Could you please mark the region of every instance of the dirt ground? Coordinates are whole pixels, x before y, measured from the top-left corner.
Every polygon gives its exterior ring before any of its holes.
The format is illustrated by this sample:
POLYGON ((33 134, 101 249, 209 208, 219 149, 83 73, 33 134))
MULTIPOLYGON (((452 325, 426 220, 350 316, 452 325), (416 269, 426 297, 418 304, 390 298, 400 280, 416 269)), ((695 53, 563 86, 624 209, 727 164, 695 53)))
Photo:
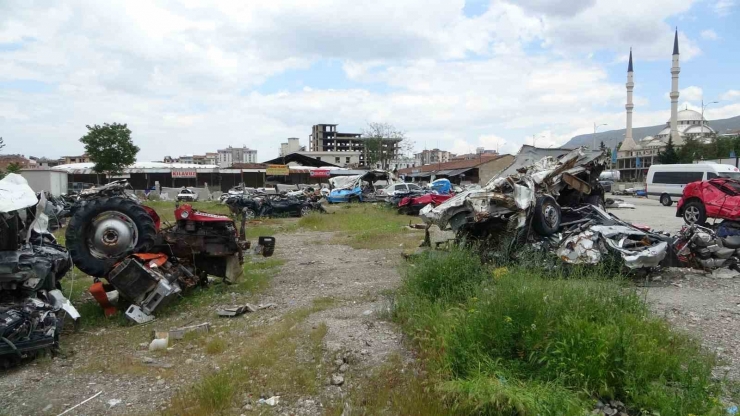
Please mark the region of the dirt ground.
MULTIPOLYGON (((235 318, 217 318, 213 304, 196 311, 167 316, 143 327, 114 327, 66 335, 62 341, 67 356, 37 360, 0 376, 0 415, 55 415, 101 391, 99 396, 71 412, 76 415, 156 414, 168 409, 174 396, 204 376, 238 359, 239 346, 250 343, 252 335, 298 311, 317 303, 324 305, 297 325, 309 328, 326 328, 322 346, 319 375, 328 377, 313 394, 278 391, 244 391, 236 394, 245 397, 244 408, 232 408, 227 414, 257 413, 294 414, 324 414, 327 407, 340 408, 347 389, 352 386, 353 374, 366 373, 385 362, 390 355, 408 357, 402 346, 402 336, 393 325, 378 317, 384 306, 384 292, 395 287, 399 280, 398 265, 401 260, 400 250, 356 250, 346 246, 324 244, 332 240, 332 233, 299 232, 277 236, 276 257, 285 261, 267 289, 249 300, 255 304, 275 303, 276 307, 235 318), (151 353, 145 348, 152 329, 163 329, 207 321, 213 325, 213 331, 234 346, 219 355, 209 355, 200 343, 177 342, 171 351, 151 353), (257 404, 259 397, 282 396, 276 407, 257 404), (337 374, 347 380, 338 384, 337 374)), ((245 300, 238 295, 231 294, 234 305, 245 300)))

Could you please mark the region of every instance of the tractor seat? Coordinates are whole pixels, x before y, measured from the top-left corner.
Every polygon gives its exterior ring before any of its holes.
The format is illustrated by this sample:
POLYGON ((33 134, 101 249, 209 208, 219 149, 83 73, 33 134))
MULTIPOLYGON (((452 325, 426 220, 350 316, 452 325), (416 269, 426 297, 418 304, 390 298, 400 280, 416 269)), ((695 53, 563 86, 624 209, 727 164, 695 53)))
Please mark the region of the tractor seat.
POLYGON ((733 248, 735 249, 740 248, 740 236, 730 236, 722 238, 722 242, 725 248, 733 248))

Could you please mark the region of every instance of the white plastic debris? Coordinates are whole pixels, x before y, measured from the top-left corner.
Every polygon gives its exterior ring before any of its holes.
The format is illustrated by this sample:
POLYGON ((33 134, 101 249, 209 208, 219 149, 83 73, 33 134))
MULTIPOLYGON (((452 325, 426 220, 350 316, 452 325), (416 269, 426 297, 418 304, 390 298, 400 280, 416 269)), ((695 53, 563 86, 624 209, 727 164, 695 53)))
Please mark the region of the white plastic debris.
POLYGON ((110 409, 121 403, 121 400, 119 399, 109 399, 107 403, 110 409))
POLYGON ((257 401, 258 404, 265 404, 270 406, 274 406, 278 404, 279 402, 280 396, 272 396, 271 398, 265 399, 262 398, 257 401))
POLYGON ((166 350, 168 346, 168 337, 164 337, 166 338, 161 338, 153 339, 149 345, 149 351, 166 350))

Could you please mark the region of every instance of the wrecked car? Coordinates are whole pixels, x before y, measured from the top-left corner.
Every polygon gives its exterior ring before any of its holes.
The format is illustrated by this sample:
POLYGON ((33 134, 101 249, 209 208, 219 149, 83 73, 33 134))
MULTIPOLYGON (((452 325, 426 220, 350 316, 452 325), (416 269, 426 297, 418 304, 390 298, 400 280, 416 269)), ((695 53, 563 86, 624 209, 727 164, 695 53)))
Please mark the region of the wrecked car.
POLYGON ((727 178, 715 178, 709 180, 692 182, 686 185, 677 206, 676 217, 682 217, 687 224, 693 224, 704 225, 708 218, 713 218, 731 220, 740 220, 740 181, 727 178))
POLYGON ((375 182, 383 180, 391 181, 394 177, 391 173, 380 170, 372 170, 360 175, 341 176, 328 179, 332 189, 326 197, 327 202, 331 204, 336 203, 346 203, 367 202, 376 201, 377 197, 374 185, 375 182))
POLYGON ((59 339, 65 316, 75 321, 81 316, 63 295, 61 290, 61 280, 73 265, 66 249, 60 245, 48 230, 47 202, 45 193, 40 193, 38 198, 22 176, 9 173, 0 183, 0 281, 0 367, 8 367, 47 351, 55 352, 59 345, 59 339))
POLYGON ((419 211, 428 205, 435 206, 442 204, 455 195, 451 194, 433 194, 431 193, 418 196, 409 196, 402 198, 398 205, 398 210, 399 214, 418 215, 419 211))
POLYGON ((421 210, 420 215, 426 224, 437 224, 442 229, 450 228, 458 234, 466 234, 479 238, 498 233, 501 229, 520 228, 530 225, 539 235, 548 236, 556 233, 561 229, 562 217, 561 207, 576 207, 585 203, 604 207, 604 191, 598 181, 599 174, 605 167, 607 157, 601 151, 590 151, 584 148, 570 149, 542 149, 524 145, 520 150, 512 164, 491 179, 484 188, 464 191, 436 207, 429 205, 421 210))
MULTIPOLYGON (((127 305, 124 316, 135 322, 143 323, 154 319, 153 312, 189 288, 207 284, 209 275, 223 278, 225 282, 233 282, 241 276, 244 253, 251 246, 244 238, 244 220, 239 231, 231 217, 198 211, 188 204, 175 205, 175 224, 163 226, 157 213, 151 208, 140 204, 124 191, 128 184, 121 180, 83 192, 72 210, 74 214, 66 231, 66 243, 75 266, 96 279, 90 291, 108 315, 115 313, 117 304, 127 305)), ((274 237, 260 237, 256 252, 266 256, 272 255, 275 243, 274 237)))
POLYGON ((311 194, 307 195, 304 191, 300 191, 301 193, 295 196, 255 194, 247 195, 231 195, 222 202, 229 207, 231 214, 251 220, 260 217, 286 217, 291 216, 298 217, 302 217, 314 212, 325 212, 323 206, 319 203, 320 195, 311 194))

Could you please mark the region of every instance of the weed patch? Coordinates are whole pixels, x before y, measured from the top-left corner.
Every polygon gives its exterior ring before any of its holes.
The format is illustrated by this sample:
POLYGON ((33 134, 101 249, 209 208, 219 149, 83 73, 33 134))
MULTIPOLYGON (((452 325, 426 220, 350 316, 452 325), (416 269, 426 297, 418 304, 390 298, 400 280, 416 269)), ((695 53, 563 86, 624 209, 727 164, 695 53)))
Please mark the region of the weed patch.
POLYGON ((415 338, 441 380, 437 385, 438 392, 454 398, 455 408, 487 414, 511 413, 524 414, 581 415, 591 410, 596 399, 615 399, 623 401, 632 413, 670 415, 713 414, 722 410, 718 401, 721 385, 711 379, 711 371, 716 363, 715 357, 702 349, 699 342, 670 328, 666 322, 652 315, 644 300, 632 289, 622 284, 619 278, 607 278, 584 271, 563 275, 544 275, 540 268, 511 267, 491 269, 481 264, 478 256, 462 250, 448 253, 432 253, 421 257, 407 271, 403 284, 395 300, 393 315, 415 338))
POLYGON ((423 232, 406 228, 409 223, 420 223, 419 218, 398 215, 395 211, 381 206, 366 204, 351 205, 346 204, 328 214, 321 214, 315 213, 301 218, 298 222, 298 227, 309 230, 337 232, 341 234, 334 239, 333 243, 348 245, 357 249, 385 249, 403 244, 405 246, 416 246, 423 238, 423 232))
POLYGON ((171 407, 166 414, 182 416, 211 415, 228 413, 229 409, 239 404, 238 400, 244 398, 236 392, 246 392, 256 400, 262 392, 271 391, 287 399, 294 399, 302 396, 316 394, 325 375, 322 365, 322 341, 328 330, 325 325, 318 325, 314 328, 307 328, 300 325, 310 314, 331 307, 333 300, 326 298, 317 301, 310 307, 298 310, 287 315, 282 320, 268 327, 256 329, 250 336, 250 342, 237 351, 240 359, 220 371, 210 374, 187 390, 174 398, 171 407))

